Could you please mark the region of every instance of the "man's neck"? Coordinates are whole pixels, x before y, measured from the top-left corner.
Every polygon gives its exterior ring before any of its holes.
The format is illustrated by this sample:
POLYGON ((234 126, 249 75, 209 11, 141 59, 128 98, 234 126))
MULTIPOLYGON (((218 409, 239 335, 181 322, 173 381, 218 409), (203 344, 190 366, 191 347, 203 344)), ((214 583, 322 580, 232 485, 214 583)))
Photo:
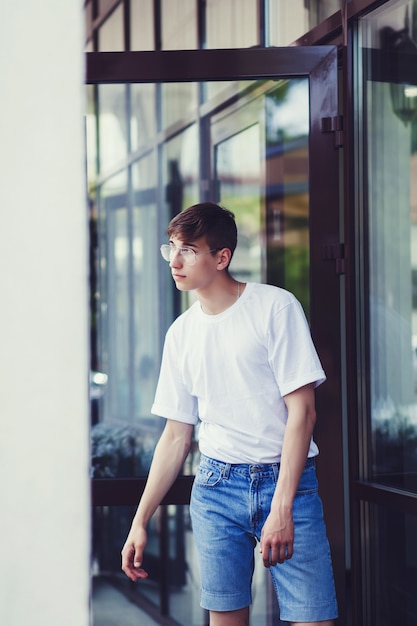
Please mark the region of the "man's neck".
POLYGON ((232 306, 237 301, 244 289, 245 285, 234 279, 229 274, 206 289, 197 290, 196 294, 201 306, 203 312, 209 315, 217 315, 223 312, 232 306))

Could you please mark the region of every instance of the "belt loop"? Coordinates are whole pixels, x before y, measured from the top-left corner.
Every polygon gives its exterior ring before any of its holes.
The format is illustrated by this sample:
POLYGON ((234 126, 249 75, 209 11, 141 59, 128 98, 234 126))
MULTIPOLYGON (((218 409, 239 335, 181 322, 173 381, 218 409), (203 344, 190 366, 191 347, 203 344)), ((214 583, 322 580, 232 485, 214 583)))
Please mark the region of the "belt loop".
POLYGON ((279 464, 277 463, 273 463, 272 466, 273 469, 275 482, 279 481, 278 480, 279 470, 279 464))
POLYGON ((225 463, 222 472, 224 478, 227 479, 228 479, 230 475, 231 465, 230 463, 225 463))

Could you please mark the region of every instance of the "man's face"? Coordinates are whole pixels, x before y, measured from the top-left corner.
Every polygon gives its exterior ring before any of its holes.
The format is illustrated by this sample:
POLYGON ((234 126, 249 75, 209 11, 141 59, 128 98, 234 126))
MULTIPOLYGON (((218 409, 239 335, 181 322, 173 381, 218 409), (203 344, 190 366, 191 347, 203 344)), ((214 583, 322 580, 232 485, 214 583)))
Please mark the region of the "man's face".
POLYGON ((184 291, 207 288, 217 276, 218 266, 218 255, 210 253, 210 249, 204 236, 200 238, 190 241, 186 241, 174 236, 169 241, 172 250, 169 264, 170 266, 172 275, 178 289, 184 291))

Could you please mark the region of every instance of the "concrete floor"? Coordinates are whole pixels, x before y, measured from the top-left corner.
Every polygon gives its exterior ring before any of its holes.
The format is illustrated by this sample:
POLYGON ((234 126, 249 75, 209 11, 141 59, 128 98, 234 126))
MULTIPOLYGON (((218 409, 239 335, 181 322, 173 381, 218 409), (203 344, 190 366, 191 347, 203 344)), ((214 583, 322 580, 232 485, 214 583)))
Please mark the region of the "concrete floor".
POLYGON ((92 597, 92 626, 158 626, 158 622, 155 621, 143 611, 132 603, 120 592, 110 584, 100 580, 100 584, 94 586, 92 597))

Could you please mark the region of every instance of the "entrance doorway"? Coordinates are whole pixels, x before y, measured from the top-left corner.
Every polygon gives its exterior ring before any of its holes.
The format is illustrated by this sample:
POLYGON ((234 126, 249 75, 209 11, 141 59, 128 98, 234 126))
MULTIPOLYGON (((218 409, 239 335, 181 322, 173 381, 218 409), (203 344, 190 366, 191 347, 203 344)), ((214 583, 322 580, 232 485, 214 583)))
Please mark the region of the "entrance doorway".
MULTIPOLYGON (((325 132, 337 115, 337 87, 336 48, 314 48, 113 53, 88 53, 87 74, 92 114, 87 124, 87 139, 94 153, 94 181, 90 186, 92 230, 96 243, 92 263, 95 291, 92 304, 95 335, 92 346, 94 368, 108 377, 97 396, 93 430, 93 570, 96 582, 110 581, 157 618, 199 626, 207 619, 198 606, 198 584, 187 505, 198 456, 196 447, 184 466, 184 470, 150 525, 147 564, 151 579, 133 588, 120 572, 120 552, 145 481, 154 445, 164 424, 149 414, 165 332, 172 320, 189 305, 192 295, 176 293, 167 269, 159 257, 159 244, 165 242, 165 230, 171 216, 189 205, 206 200, 219 201, 235 213, 241 236, 230 272, 237 278, 277 284, 294 292, 304 307, 328 380, 317 392, 318 425, 316 438, 321 451, 318 468, 342 616, 346 573, 344 531, 341 397, 339 280, 334 261, 339 239, 338 155, 332 133, 325 132)), ((278 613, 269 584, 261 569, 253 611, 258 625, 269 624, 278 613)))

